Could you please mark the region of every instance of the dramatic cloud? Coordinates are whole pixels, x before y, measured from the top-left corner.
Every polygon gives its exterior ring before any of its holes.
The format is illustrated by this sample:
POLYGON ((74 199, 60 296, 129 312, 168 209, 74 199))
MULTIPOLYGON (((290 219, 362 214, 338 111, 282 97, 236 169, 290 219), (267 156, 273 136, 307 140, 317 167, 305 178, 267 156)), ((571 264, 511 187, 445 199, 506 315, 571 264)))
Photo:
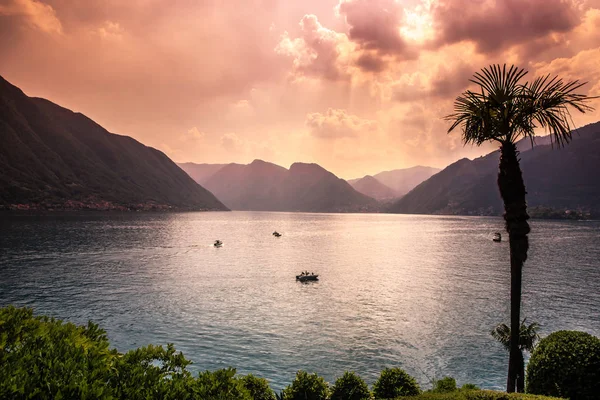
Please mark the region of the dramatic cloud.
POLYGON ((544 37, 550 34, 568 32, 578 25, 581 17, 578 2, 573 0, 440 0, 432 4, 432 16, 437 35, 435 42, 437 46, 456 43, 463 41, 470 41, 476 44, 478 51, 484 53, 493 53, 516 44, 524 43, 544 37))
MULTIPOLYGON (((600 46, 592 49, 582 51, 570 58, 558 58, 546 63, 540 63, 536 64, 536 75, 557 75, 566 80, 579 80, 587 83, 579 91, 597 98, 590 104, 598 110, 600 107, 600 46)), ((593 113, 585 115, 573 113, 576 124, 579 125, 598 121, 598 113, 593 113)))
POLYGON ((340 14, 344 16, 346 21, 349 26, 349 36, 351 40, 355 42, 363 49, 374 50, 383 54, 394 54, 399 55, 404 53, 407 49, 406 43, 400 35, 400 25, 402 21, 403 9, 399 1, 395 0, 341 0, 338 9, 340 14))
POLYGON ((54 33, 58 34, 62 33, 62 25, 60 21, 57 17, 55 11, 51 6, 35 0, 7 0, 7 4, 0 4, 0 17, 5 16, 11 17, 12 16, 24 19, 27 25, 38 29, 47 33, 54 33))
POLYGON ((300 25, 302 34, 300 38, 291 39, 287 31, 283 36, 281 41, 275 49, 277 53, 291 57, 293 60, 293 67, 295 72, 304 75, 322 77, 331 80, 343 79, 346 75, 339 64, 344 62, 342 59, 343 47, 348 45, 348 41, 345 35, 323 27, 319 22, 315 15, 306 15, 301 20, 300 25))
MULTIPOLYGON (((44 97, 73 110, 84 113, 113 132, 129 135, 148 145, 159 148, 177 161, 214 162, 250 162, 257 157, 287 166, 296 161, 317 162, 345 179, 418 164, 442 167, 462 157, 480 156, 494 148, 462 146, 460 134, 445 134, 449 124, 441 118, 451 112, 453 101, 468 85, 471 74, 493 63, 516 64, 530 71, 529 78, 548 73, 589 82, 581 92, 600 96, 600 0, 249 0, 245 1, 215 0, 167 2, 163 0, 0 0, 0 74, 30 95, 44 97)), ((600 110, 583 115, 572 114, 577 125, 600 120, 600 110)))
POLYGON ((350 137, 356 137, 362 134, 368 134, 378 129, 378 123, 373 120, 363 119, 355 115, 348 114, 346 110, 334 109, 329 108, 325 114, 317 113, 311 113, 306 116, 306 124, 312 135, 319 138, 328 139, 332 139, 350 137))

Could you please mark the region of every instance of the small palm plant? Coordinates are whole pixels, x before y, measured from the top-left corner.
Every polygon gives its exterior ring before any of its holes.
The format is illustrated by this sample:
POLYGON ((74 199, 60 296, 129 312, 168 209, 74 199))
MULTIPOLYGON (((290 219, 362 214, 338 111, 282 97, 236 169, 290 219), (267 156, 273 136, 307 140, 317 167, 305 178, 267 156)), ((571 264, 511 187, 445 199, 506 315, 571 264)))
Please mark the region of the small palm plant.
MULTIPOLYGON (((528 325, 526 323, 526 319, 522 320, 520 327, 518 347, 520 352, 518 373, 517 380, 517 392, 522 393, 524 392, 525 384, 525 375, 523 351, 531 352, 540 338, 538 333, 539 325, 538 323, 534 322, 528 325)), ((510 327, 503 323, 498 325, 495 329, 491 331, 491 335, 506 348, 509 352, 511 348, 511 331, 510 327)))
POLYGON ((585 84, 576 80, 567 82, 557 77, 547 76, 540 77, 530 82, 520 83, 528 72, 512 65, 508 70, 506 66, 493 65, 475 74, 471 81, 478 87, 476 91, 467 90, 457 97, 454 104, 454 113, 444 118, 452 123, 448 133, 459 127, 462 131, 463 142, 479 145, 492 140, 500 145, 500 158, 498 180, 498 186, 505 210, 504 217, 509 238, 511 270, 511 319, 510 323, 512 335, 507 382, 507 392, 514 392, 519 368, 520 353, 518 346, 520 319, 522 273, 523 264, 526 260, 529 246, 527 235, 530 231, 527 212, 526 191, 519 163, 519 153, 516 147, 517 141, 522 138, 529 138, 533 145, 536 129, 541 128, 549 132, 553 140, 559 147, 570 141, 572 120, 569 109, 574 109, 582 113, 593 109, 586 104, 592 98, 575 92, 585 84))

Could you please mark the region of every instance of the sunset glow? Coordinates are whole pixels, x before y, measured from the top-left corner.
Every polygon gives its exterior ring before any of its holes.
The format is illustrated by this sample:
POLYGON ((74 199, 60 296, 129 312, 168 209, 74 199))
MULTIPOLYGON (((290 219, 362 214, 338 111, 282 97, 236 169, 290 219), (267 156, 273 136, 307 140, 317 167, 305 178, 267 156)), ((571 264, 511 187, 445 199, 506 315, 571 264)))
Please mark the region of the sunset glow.
MULTIPOLYGON (((587 81, 583 94, 600 96, 600 0, 323 0, 169 1, 153 0, 0 0, 0 74, 31 96, 42 97, 89 116, 112 132, 131 136, 145 144, 160 149, 175 161, 206 163, 247 163, 257 158, 288 166, 295 161, 316 162, 343 178, 353 178, 385 170, 422 165, 442 167, 463 157, 475 157, 493 150, 492 144, 477 148, 462 145, 459 134, 446 135, 448 124, 441 119, 452 110, 453 99, 465 88, 472 73, 492 63, 513 63, 529 70, 531 77, 543 74, 560 74, 562 78, 587 81)), ((595 112, 573 116, 577 126, 600 120, 600 101, 594 100, 595 112)))

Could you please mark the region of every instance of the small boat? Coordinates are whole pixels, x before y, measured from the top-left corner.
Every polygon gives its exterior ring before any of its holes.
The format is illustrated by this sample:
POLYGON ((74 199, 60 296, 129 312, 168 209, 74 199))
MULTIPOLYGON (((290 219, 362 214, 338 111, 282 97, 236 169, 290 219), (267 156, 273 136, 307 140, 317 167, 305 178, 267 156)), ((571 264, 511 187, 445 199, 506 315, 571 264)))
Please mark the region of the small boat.
POLYGON ((300 275, 296 275, 296 280, 302 282, 314 281, 318 281, 318 274, 310 273, 306 272, 302 272, 300 275))
POLYGON ((221 247, 223 244, 223 242, 219 240, 216 240, 214 243, 214 247, 221 247))
POLYGON ((280 232, 275 231, 271 234, 276 237, 280 237, 283 235, 279 233, 280 232))
POLYGON ((497 232, 494 234, 494 238, 492 240, 495 242, 501 242, 502 240, 501 233, 499 232, 497 232))

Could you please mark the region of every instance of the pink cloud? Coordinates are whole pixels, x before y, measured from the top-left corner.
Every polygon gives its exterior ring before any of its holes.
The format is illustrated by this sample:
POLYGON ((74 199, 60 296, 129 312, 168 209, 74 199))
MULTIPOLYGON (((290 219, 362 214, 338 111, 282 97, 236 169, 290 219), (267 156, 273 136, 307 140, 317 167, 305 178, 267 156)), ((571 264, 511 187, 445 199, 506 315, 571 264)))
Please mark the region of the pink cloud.
POLYGON ((400 25, 402 21, 403 9, 399 1, 393 0, 341 0, 338 7, 339 13, 345 17, 346 22, 349 26, 349 38, 363 49, 374 50, 382 54, 406 55, 408 49, 406 44, 400 34, 400 25))
MULTIPOLYGON (((492 63, 515 63, 530 70, 533 77, 550 71, 568 79, 589 80, 583 91, 600 96, 600 52, 600 0, 265 0, 247 0, 242 8, 239 2, 215 0, 166 2, 162 0, 0 0, 0 74, 30 95, 44 97, 85 114, 114 132, 130 135, 148 145, 160 146, 180 161, 213 162, 248 162, 255 158, 277 157, 282 164, 309 160, 329 165, 337 173, 361 174, 421 163, 441 166, 460 157, 481 155, 490 149, 462 148, 459 135, 446 135, 447 124, 439 118, 452 111, 452 101, 467 85, 472 73, 492 63)), ((597 112, 584 115, 584 123, 600 119, 600 104, 596 103, 597 112)))
POLYGON ((372 132, 378 130, 378 124, 375 120, 364 119, 352 114, 348 114, 346 110, 340 109, 330 109, 325 114, 317 113, 311 113, 307 115, 305 123, 313 136, 324 139, 351 138, 356 137, 363 133, 372 132))
POLYGON ((55 10, 51 6, 35 0, 8 0, 6 4, 0 4, 0 17, 2 16, 23 18, 28 26, 38 29, 47 33, 52 33, 61 34, 63 30, 61 21, 57 18, 55 10))
POLYGON ((387 63, 383 59, 374 54, 367 52, 363 52, 356 60, 356 65, 362 70, 368 72, 380 72, 384 70, 387 63))
POLYGON ((437 36, 434 42, 436 47, 463 41, 469 41, 475 43, 478 51, 482 53, 493 53, 517 44, 526 43, 532 40, 541 38, 552 33, 558 33, 571 31, 580 23, 581 13, 576 2, 571 0, 441 0, 433 4, 431 11, 437 36))
POLYGON ((301 32, 301 37, 292 40, 287 33, 283 36, 281 41, 275 49, 277 53, 291 57, 293 60, 294 71, 300 74, 317 77, 321 76, 329 80, 336 80, 348 78, 339 66, 341 52, 340 48, 347 40, 346 36, 324 27, 320 23, 315 15, 305 15, 300 22, 301 32))

